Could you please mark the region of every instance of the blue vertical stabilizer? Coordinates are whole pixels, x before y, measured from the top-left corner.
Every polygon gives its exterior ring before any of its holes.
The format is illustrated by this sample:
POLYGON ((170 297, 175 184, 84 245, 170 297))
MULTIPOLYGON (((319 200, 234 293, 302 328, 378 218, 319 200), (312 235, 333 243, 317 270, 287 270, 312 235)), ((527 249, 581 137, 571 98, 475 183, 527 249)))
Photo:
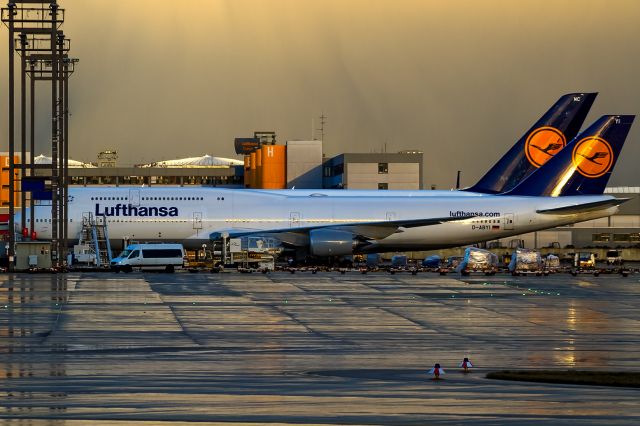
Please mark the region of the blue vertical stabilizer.
POLYGON ((467 191, 494 194, 509 191, 554 156, 571 140, 577 135, 598 93, 572 93, 563 96, 527 131, 505 155, 474 185, 463 190, 467 191))
POLYGON ((542 166, 506 195, 543 196, 591 195, 598 195, 602 194, 610 177, 635 117, 631 115, 610 115, 602 117, 574 139, 559 153, 542 166))

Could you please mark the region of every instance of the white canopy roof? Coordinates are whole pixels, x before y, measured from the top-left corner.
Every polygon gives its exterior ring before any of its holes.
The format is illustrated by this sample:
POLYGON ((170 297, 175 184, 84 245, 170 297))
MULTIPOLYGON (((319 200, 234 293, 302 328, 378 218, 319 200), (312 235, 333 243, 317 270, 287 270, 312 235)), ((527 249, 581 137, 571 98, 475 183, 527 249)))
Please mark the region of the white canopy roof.
MULTIPOLYGON (((97 167, 91 164, 69 159, 68 162, 68 166, 71 168, 94 168, 97 167)), ((40 155, 34 158, 34 164, 52 164, 52 158, 44 155, 40 155)))
POLYGON ((200 157, 193 157, 171 160, 161 161, 143 165, 139 167, 168 167, 166 168, 175 167, 216 167, 242 165, 245 163, 241 160, 239 160, 221 157, 214 157, 209 155, 205 155, 200 157))

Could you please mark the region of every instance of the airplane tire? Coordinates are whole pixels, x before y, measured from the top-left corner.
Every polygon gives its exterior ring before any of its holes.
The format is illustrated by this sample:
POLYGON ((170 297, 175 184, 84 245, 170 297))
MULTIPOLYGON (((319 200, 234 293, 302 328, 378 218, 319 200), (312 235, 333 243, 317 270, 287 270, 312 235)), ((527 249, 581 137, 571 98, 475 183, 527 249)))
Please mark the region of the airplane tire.
POLYGON ((166 265, 165 272, 169 273, 173 273, 175 270, 174 266, 172 265, 168 265, 167 267, 166 265))

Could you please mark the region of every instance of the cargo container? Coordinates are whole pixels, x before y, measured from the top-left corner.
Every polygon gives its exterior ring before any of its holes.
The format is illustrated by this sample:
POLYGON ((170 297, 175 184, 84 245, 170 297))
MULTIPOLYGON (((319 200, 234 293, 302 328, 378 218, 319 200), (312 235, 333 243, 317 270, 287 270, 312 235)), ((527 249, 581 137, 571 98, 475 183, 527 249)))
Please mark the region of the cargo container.
POLYGON ((522 248, 518 248, 512 253, 511 260, 508 266, 509 271, 515 276, 521 274, 534 273, 541 276, 544 272, 544 264, 541 256, 538 251, 522 248))
POLYGON ((463 259, 455 270, 462 275, 469 275, 470 272, 482 272, 486 275, 494 275, 498 268, 498 258, 496 254, 486 250, 473 247, 469 247, 465 251, 463 259))

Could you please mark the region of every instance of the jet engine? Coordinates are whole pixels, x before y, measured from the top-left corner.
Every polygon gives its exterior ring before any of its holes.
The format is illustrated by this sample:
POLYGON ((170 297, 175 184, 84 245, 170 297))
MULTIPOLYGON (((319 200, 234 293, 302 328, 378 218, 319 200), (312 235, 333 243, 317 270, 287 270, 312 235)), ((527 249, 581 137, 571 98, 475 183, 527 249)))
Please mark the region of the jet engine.
POLYGON ((331 229, 318 229, 309 231, 309 236, 310 254, 317 256, 340 256, 353 254, 359 242, 353 233, 346 231, 331 229))

